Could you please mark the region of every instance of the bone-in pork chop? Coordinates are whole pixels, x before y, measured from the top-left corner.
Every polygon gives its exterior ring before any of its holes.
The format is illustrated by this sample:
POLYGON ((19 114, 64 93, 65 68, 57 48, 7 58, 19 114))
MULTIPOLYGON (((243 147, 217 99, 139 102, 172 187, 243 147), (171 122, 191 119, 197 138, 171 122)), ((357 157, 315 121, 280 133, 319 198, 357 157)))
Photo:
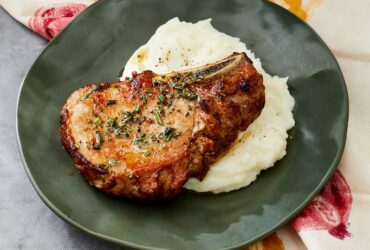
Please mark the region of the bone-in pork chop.
POLYGON ((91 84, 74 91, 68 99, 61 112, 61 135, 63 146, 71 156, 75 165, 90 184, 108 193, 124 197, 146 200, 169 199, 177 195, 190 177, 195 177, 201 180, 206 174, 211 164, 219 158, 237 138, 239 132, 245 130, 259 115, 264 107, 265 99, 263 80, 245 53, 235 53, 221 61, 191 70, 158 75, 151 71, 145 71, 121 82, 91 84))

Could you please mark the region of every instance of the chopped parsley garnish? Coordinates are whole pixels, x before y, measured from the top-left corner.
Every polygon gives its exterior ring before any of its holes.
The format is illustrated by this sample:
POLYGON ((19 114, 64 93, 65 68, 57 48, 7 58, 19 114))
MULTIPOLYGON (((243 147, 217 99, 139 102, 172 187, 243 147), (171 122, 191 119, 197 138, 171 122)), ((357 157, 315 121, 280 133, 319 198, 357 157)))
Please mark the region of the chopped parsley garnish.
POLYGON ((117 164, 119 161, 114 159, 112 159, 108 161, 108 164, 111 165, 117 164))
POLYGON ((158 138, 154 135, 150 136, 151 143, 152 142, 158 141, 158 138))
POLYGON ((101 124, 102 122, 101 118, 98 116, 96 116, 93 121, 93 124, 97 125, 97 126, 101 124))
POLYGON ((152 82, 153 86, 157 86, 161 84, 163 83, 158 80, 154 78, 153 77, 152 82))
POLYGON ((92 93, 93 92, 99 90, 100 90, 100 85, 96 85, 91 91, 84 96, 82 100, 86 100, 92 93))
POLYGON ((188 100, 194 100, 198 98, 198 95, 196 94, 190 94, 188 98, 190 99, 188 100))
POLYGON ((190 98, 189 97, 191 94, 185 90, 183 89, 182 88, 180 92, 179 90, 179 94, 183 97, 186 98, 190 98))
POLYGON ((97 132, 95 134, 95 139, 96 141, 94 145, 93 146, 94 149, 100 149, 101 145, 103 141, 101 133, 97 132))
POLYGON ((184 90, 178 91, 180 95, 181 96, 190 100, 194 100, 199 96, 196 94, 187 92, 187 91, 183 89, 184 90))
POLYGON ((144 156, 147 157, 151 154, 151 151, 148 150, 144 152, 144 156))
POLYGON ((107 125, 113 128, 117 127, 117 121, 116 123, 117 118, 110 118, 111 119, 108 119, 107 123, 109 124, 107 125))
POLYGON ((121 128, 118 128, 114 130, 114 134, 117 136, 119 136, 123 134, 123 132, 121 128))
POLYGON ((182 134, 180 132, 176 132, 176 129, 171 127, 166 127, 164 131, 165 132, 161 132, 158 137, 163 140, 166 141, 168 141, 174 138, 176 138, 180 135, 182 134))
POLYGON ((141 134, 135 136, 134 140, 135 142, 139 142, 144 141, 144 137, 147 135, 143 132, 139 133, 141 134))
POLYGON ((132 113, 134 114, 139 113, 141 109, 141 105, 138 105, 133 109, 132 113))
POLYGON ((146 95, 140 95, 140 98, 145 105, 147 103, 147 99, 146 95))
POLYGON ((184 90, 182 88, 176 85, 176 83, 171 80, 170 81, 169 83, 172 88, 179 90, 184 90))
POLYGON ((164 113, 164 107, 161 103, 159 106, 158 104, 158 109, 159 113, 162 113, 160 114, 164 113))
POLYGON ((138 124, 141 125, 145 120, 146 122, 146 117, 145 116, 141 116, 138 120, 138 124))
POLYGON ((155 118, 158 124, 163 125, 163 121, 158 111, 153 111, 155 116, 155 118))
POLYGON ((197 99, 198 95, 194 93, 191 93, 184 89, 184 88, 189 85, 185 82, 182 83, 183 88, 179 86, 171 80, 170 81, 170 86, 175 89, 176 89, 180 97, 186 98, 190 100, 194 100, 197 99))
POLYGON ((121 126, 126 125, 128 123, 133 121, 134 120, 134 116, 132 112, 125 112, 124 114, 125 116, 123 120, 121 120, 120 125, 121 126))
POLYGON ((117 101, 115 100, 111 100, 113 99, 107 101, 107 105, 111 105, 116 104, 117 101))
POLYGON ((114 134, 117 136, 123 135, 127 137, 129 137, 129 132, 132 132, 132 129, 131 128, 124 125, 120 127, 119 128, 115 127, 114 134))
POLYGON ((157 99, 158 99, 160 103, 163 103, 165 98, 163 95, 159 95, 158 97, 157 95, 157 99))
POLYGON ((166 91, 165 87, 160 87, 160 91, 161 93, 165 93, 166 91))
POLYGON ((124 128, 122 127, 120 128, 116 128, 118 129, 114 130, 114 134, 117 136, 124 135, 125 137, 129 137, 129 133, 126 131, 121 130, 124 128))

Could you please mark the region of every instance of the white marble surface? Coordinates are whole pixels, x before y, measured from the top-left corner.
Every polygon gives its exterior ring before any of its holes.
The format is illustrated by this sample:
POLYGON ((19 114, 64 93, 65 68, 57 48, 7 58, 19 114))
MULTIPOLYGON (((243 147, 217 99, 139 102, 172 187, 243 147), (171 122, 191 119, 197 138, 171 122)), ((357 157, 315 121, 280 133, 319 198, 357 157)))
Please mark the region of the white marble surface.
POLYGON ((0 93, 0 249, 38 249, 120 249, 119 247, 95 238, 73 227, 62 220, 46 207, 36 193, 27 177, 20 159, 17 146, 15 121, 17 96, 22 80, 33 62, 45 46, 46 41, 16 22, 0 8, 0 84, 1 88, 0 93))

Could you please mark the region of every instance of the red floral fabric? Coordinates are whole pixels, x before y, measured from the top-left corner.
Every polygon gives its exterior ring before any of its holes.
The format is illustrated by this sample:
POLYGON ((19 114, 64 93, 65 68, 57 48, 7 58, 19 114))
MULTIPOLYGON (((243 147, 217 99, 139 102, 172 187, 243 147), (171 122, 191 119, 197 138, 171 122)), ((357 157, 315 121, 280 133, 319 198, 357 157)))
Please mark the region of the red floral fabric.
POLYGON ((28 22, 28 26, 33 30, 45 38, 50 40, 56 36, 72 19, 87 7, 86 5, 82 4, 67 3, 67 4, 54 5, 47 7, 42 7, 36 10, 33 17, 30 18, 28 22))
POLYGON ((337 170, 321 192, 313 199, 309 206, 304 209, 292 222, 292 226, 298 231, 309 229, 314 230, 325 230, 338 239, 343 239, 351 235, 347 230, 349 214, 351 210, 352 200, 351 190, 344 177, 339 170, 337 170))

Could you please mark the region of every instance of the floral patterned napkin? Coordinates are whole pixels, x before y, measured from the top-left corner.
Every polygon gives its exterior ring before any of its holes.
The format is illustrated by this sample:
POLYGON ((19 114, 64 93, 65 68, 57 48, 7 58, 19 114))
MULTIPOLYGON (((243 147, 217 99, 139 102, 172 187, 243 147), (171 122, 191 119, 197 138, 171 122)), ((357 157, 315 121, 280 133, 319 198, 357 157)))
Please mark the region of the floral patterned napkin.
MULTIPOLYGON (((370 6, 370 0, 360 0, 354 1, 340 0, 269 0, 282 6, 310 24, 328 44, 338 60, 345 76, 349 93, 350 103, 350 112, 346 148, 338 169, 325 187, 301 213, 287 225, 272 235, 263 240, 245 248, 252 250, 310 249, 314 250, 369 249, 370 238, 367 233, 366 229, 370 224, 370 173, 370 118, 366 109, 370 106, 370 100, 368 96, 370 92, 370 20, 369 16, 370 6)), ((96 0, 0 0, 0 5, 11 15, 21 23, 49 40, 56 36, 74 17, 96 0)))

